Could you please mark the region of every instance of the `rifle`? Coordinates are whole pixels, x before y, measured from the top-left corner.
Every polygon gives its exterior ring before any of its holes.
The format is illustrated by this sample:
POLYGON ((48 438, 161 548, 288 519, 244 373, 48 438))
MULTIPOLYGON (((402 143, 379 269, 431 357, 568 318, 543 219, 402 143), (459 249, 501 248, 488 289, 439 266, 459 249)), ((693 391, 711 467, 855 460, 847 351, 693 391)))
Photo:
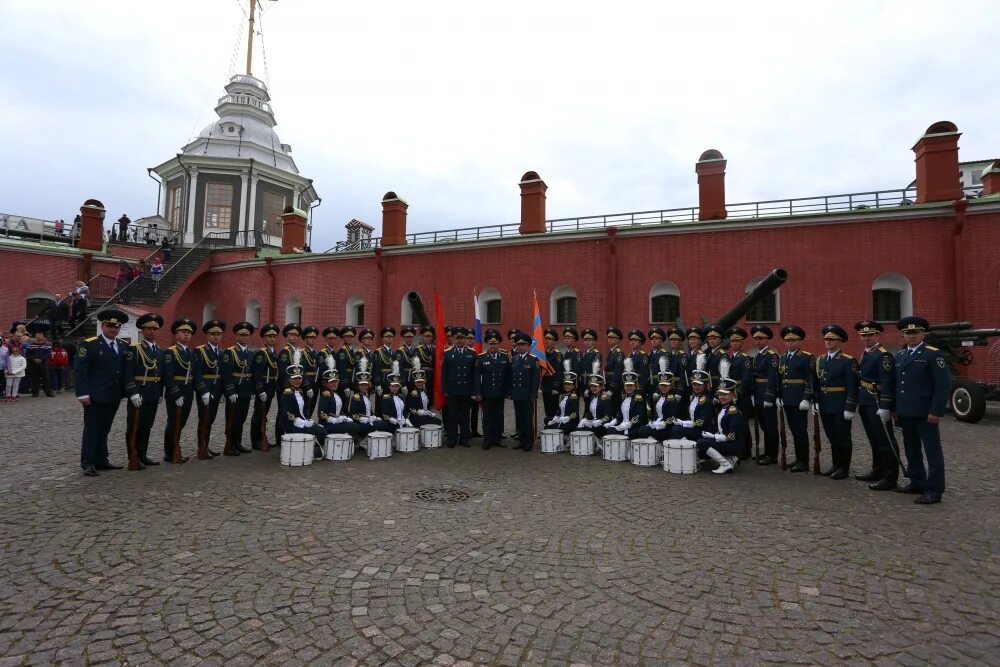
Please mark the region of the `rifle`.
POLYGON ((132 420, 132 435, 127 439, 128 459, 128 470, 139 470, 138 457, 137 458, 136 440, 137 439, 141 413, 141 409, 130 405, 133 411, 132 420))
POLYGON ((819 419, 818 412, 814 411, 813 414, 813 437, 814 443, 813 474, 820 474, 820 460, 821 440, 819 430, 819 419))
POLYGON ((267 437, 268 414, 270 409, 272 396, 268 395, 267 399, 264 403, 263 410, 263 414, 261 422, 261 432, 259 437, 260 447, 262 452, 269 452, 271 447, 267 437))
POLYGON ((172 463, 176 464, 180 464, 185 462, 182 456, 179 442, 181 426, 182 410, 182 406, 175 406, 175 426, 172 459, 172 463))
POLYGON ((786 453, 787 447, 787 439, 783 407, 779 407, 778 410, 780 426, 779 436, 780 434, 780 470, 786 470, 788 466, 787 465, 786 453))
POLYGON ((232 424, 233 416, 236 410, 236 403, 230 403, 227 397, 223 391, 222 400, 226 401, 225 406, 226 413, 225 436, 225 445, 223 451, 223 455, 231 455, 235 449, 232 444, 231 439, 232 424))
POLYGON ((763 411, 763 407, 755 409, 754 420, 754 430, 755 452, 755 458, 760 459, 760 429, 759 420, 763 411))

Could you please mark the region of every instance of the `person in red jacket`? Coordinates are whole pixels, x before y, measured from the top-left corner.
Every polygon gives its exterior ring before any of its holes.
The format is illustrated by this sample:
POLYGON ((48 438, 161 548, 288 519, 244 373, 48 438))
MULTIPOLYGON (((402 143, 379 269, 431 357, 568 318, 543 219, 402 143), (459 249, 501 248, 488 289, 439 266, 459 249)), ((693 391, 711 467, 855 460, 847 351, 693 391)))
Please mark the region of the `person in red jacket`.
POLYGON ((69 365, 69 357, 67 351, 62 346, 62 342, 58 340, 53 343, 52 352, 48 365, 49 369, 49 386, 55 392, 60 392, 65 386, 65 378, 67 369, 69 365))

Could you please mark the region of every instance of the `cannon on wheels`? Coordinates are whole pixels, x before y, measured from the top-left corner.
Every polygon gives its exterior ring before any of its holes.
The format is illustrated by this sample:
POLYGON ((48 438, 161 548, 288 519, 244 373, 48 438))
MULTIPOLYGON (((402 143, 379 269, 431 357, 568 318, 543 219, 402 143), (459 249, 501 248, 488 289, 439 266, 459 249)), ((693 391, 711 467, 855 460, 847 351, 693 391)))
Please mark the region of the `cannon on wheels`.
POLYGON ((1000 328, 982 329, 974 329, 972 322, 963 321, 931 325, 925 338, 926 343, 940 349, 944 354, 951 368, 952 379, 948 404, 950 410, 957 420, 970 423, 975 423, 981 420, 985 414, 987 400, 1000 400, 1000 385, 981 382, 964 377, 959 370, 973 363, 974 357, 970 348, 988 346, 990 338, 1000 337, 1000 328))

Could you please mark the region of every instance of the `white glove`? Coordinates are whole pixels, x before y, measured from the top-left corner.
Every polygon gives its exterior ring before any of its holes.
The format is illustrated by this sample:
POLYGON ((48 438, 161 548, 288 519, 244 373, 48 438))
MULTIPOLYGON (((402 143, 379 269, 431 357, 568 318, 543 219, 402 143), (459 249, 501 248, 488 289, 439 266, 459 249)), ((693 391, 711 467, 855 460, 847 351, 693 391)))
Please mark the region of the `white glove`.
MULTIPOLYGON (((751 396, 751 405, 754 407, 756 407, 756 400, 754 396, 751 396)), ((766 403, 765 404, 766 406, 766 403)))
POLYGON ((810 401, 804 399, 800 402, 799 406, 799 410, 802 411, 807 411, 810 409, 811 405, 810 401))
POLYGON ((726 434, 720 433, 718 434, 714 434, 714 438, 716 442, 725 442, 727 438, 726 434))
POLYGON ((311 427, 315 425, 315 423, 313 420, 309 419, 310 420, 306 420, 306 425, 307 427, 311 427))
POLYGON ((133 406, 137 408, 141 408, 143 401, 142 397, 139 393, 134 395, 130 396, 130 400, 133 406))
POLYGON ((842 414, 844 414, 844 419, 850 422, 853 418, 855 413, 850 411, 846 411, 842 414))
POLYGON ((559 422, 559 418, 558 417, 554 417, 554 418, 546 423, 547 426, 552 426, 559 422))
POLYGON ((887 422, 891 420, 891 412, 887 409, 877 409, 877 415, 882 421, 887 422))
POLYGON ((228 401, 231 403, 235 403, 236 402, 238 398, 237 394, 233 394, 228 397, 228 401))
POLYGON ((712 433, 707 431, 702 431, 702 434, 701 434, 703 438, 714 438, 715 434, 712 433))
POLYGON ((784 404, 783 400, 781 398, 777 398, 775 402, 775 405, 780 408, 783 408, 784 404))
POLYGON ((263 402, 267 400, 267 396, 265 392, 260 392, 262 393, 258 394, 258 399, 263 402))
POLYGON ((184 405, 184 399, 182 395, 181 397, 177 398, 175 402, 176 406, 181 407, 184 405))
POLYGON ((624 432, 628 430, 630 426, 631 425, 627 422, 626 422, 619 425, 614 427, 614 428, 620 432, 624 432))
POLYGON ((405 427, 409 427, 412 428, 412 424, 409 420, 409 419, 404 418, 403 422, 402 423, 405 427))
POLYGON ((429 417, 434 416, 434 415, 433 411, 429 410, 421 410, 417 413, 423 416, 427 416, 429 417))
POLYGON ((339 423, 340 418, 334 417, 333 418, 332 416, 327 418, 327 423, 330 424, 335 424, 339 423))
POLYGON ((391 416, 388 420, 390 424, 397 425, 398 425, 398 421, 396 418, 392 417, 391 416))
POLYGON ((674 395, 675 401, 679 402, 682 401, 682 395, 680 394, 676 394, 674 395))
POLYGON ((618 423, 618 419, 616 418, 610 422, 606 424, 606 428, 617 428, 618 423))
POLYGON ((313 398, 315 394, 313 389, 307 389, 306 394, 307 398, 311 399, 313 398))
POLYGON ((775 406, 775 403, 771 402, 765 401, 763 403, 763 407, 766 408, 770 408, 775 406))
POLYGON ((560 424, 565 424, 569 422, 571 417, 567 416, 562 416, 564 417, 560 417, 559 422, 560 420, 560 424))
POLYGON ((203 405, 208 406, 211 398, 210 393, 205 392, 201 396, 201 400, 203 404, 203 405))
POLYGON ((578 421, 578 426, 579 428, 583 428, 590 427, 591 423, 590 424, 590 420, 582 419, 578 421))
POLYGON ((694 426, 694 422, 691 420, 682 420, 679 423, 682 427, 687 428, 691 428, 694 426))
POLYGON ((654 430, 661 430, 665 429, 665 422, 662 420, 656 420, 649 426, 654 430))
POLYGON ((302 428, 311 425, 310 421, 300 418, 296 418, 293 423, 296 428, 302 428))

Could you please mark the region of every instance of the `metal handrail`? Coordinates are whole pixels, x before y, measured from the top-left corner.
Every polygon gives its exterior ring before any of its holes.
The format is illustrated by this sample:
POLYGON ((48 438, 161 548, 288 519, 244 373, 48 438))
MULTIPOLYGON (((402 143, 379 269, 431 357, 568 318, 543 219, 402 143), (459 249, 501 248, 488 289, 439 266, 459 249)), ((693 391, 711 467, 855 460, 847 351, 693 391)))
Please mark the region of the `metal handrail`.
MULTIPOLYGON (((727 221, 750 220, 763 217, 824 214, 852 210, 895 208, 914 204, 916 199, 916 187, 890 190, 826 195, 814 197, 743 202, 727 204, 727 221)), ((550 233, 602 230, 612 226, 623 228, 699 222, 699 206, 546 220, 546 231, 550 233)), ((478 227, 413 233, 406 236, 408 245, 484 240, 520 236, 520 224, 503 224, 478 227)), ((325 252, 329 253, 371 250, 380 246, 380 236, 354 242, 340 241, 325 252)), ((964 195, 974 199, 982 190, 981 186, 963 188, 964 195)))
POLYGON ((73 245, 76 231, 76 223, 63 224, 63 233, 56 232, 56 222, 52 220, 47 220, 12 214, 0 213, 0 230, 5 238, 15 237, 25 240, 34 241, 37 236, 37 241, 41 243, 46 241, 62 243, 73 245), (12 221, 15 226, 12 230, 11 228, 12 221))
POLYGON ((139 225, 131 223, 126 227, 126 238, 122 239, 115 236, 116 228, 120 230, 120 226, 117 222, 110 226, 112 235, 111 241, 123 243, 133 243, 145 245, 151 242, 143 237, 144 233, 149 233, 154 242, 158 244, 162 242, 163 238, 167 238, 172 239, 178 236, 179 232, 166 227, 162 228, 158 226, 148 225, 139 225))

